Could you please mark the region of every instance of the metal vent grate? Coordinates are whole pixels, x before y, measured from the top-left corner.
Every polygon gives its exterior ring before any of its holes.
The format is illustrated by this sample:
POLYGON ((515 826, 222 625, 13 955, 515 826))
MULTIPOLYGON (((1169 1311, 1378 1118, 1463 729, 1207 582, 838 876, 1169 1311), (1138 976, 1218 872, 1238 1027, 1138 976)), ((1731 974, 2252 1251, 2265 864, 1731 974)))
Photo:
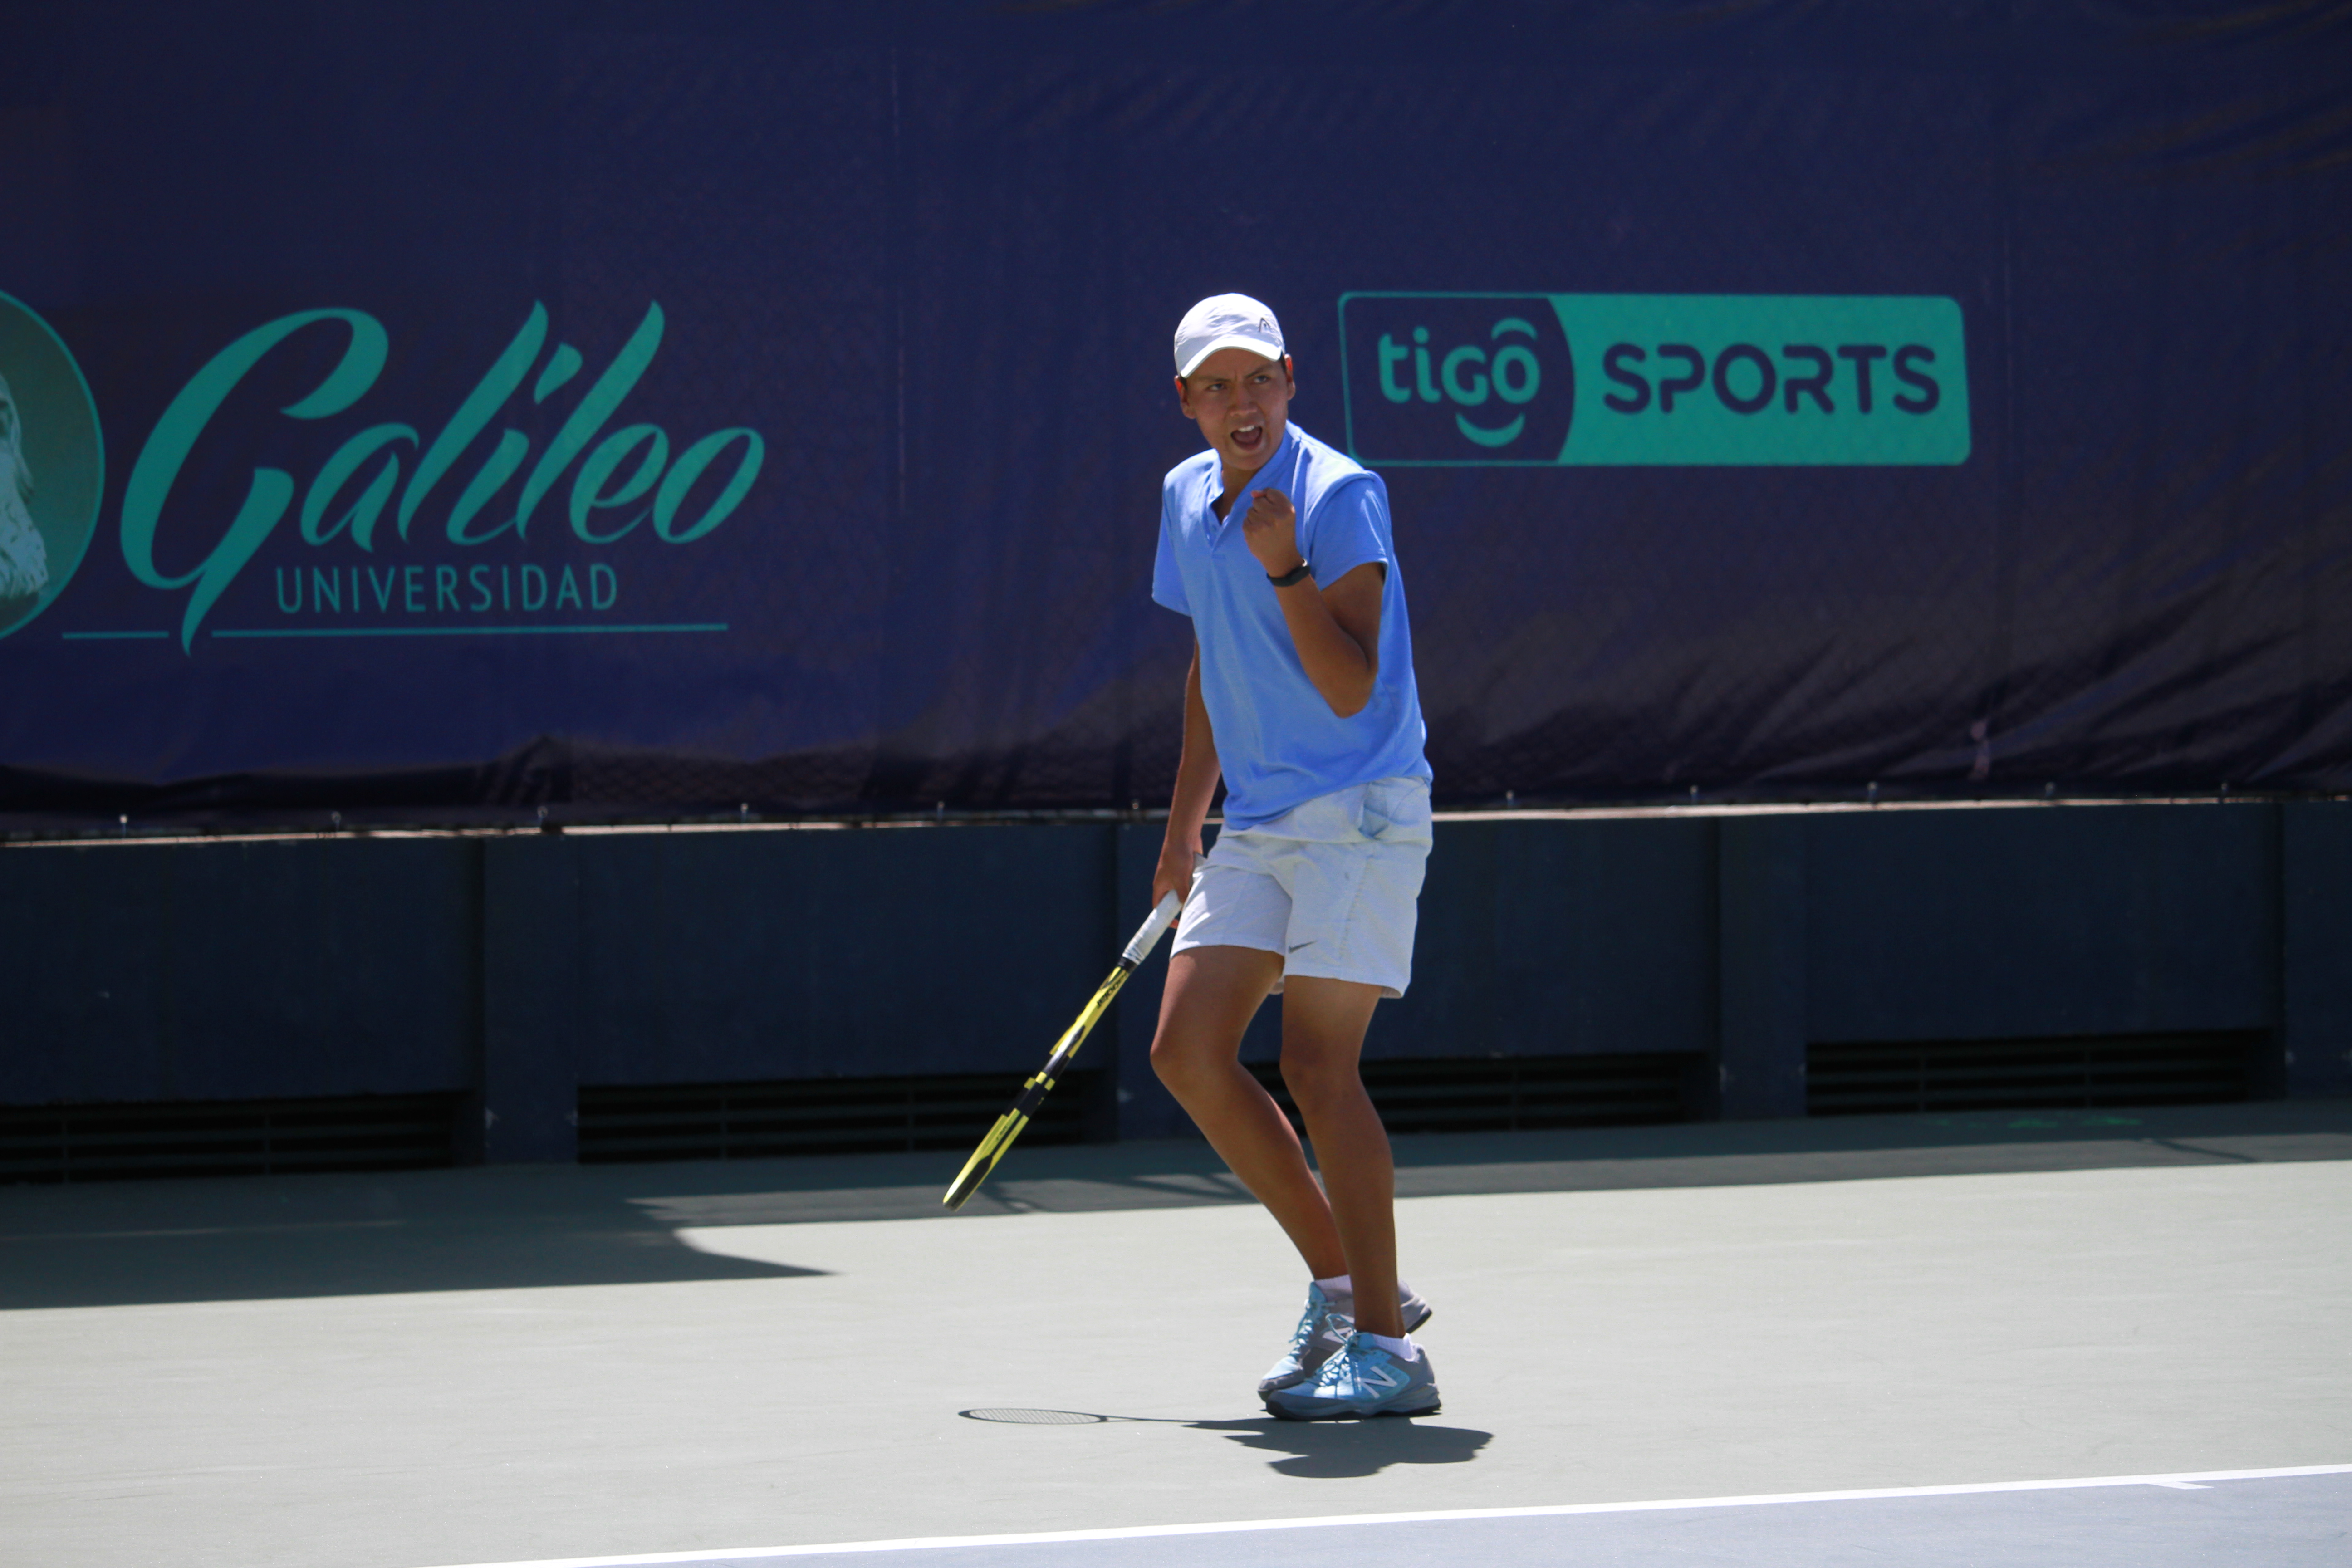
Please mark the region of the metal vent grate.
MULTIPOLYGON (((770 1081, 686 1086, 582 1086, 578 1097, 579 1160, 589 1163, 966 1149, 976 1143, 1017 1093, 1023 1079, 1008 1073, 927 1077, 770 1081)), ((1066 1074, 1021 1139, 1028 1144, 1081 1142, 1099 1073, 1082 1070, 1066 1074)))
MULTIPOLYGON (((1360 1068, 1369 1092, 1391 1133, 1505 1131, 1675 1122, 1690 1119, 1684 1084, 1701 1058, 1687 1053, 1632 1054, 1482 1059, 1367 1060, 1360 1068)), ((1275 1062, 1244 1063, 1297 1125, 1299 1119, 1275 1062)))
POLYGON ((2269 1041, 2262 1031, 2023 1040, 1811 1045, 1807 1051, 1807 1110, 1809 1115, 2144 1106, 2233 1101, 2249 1099, 2256 1055, 2269 1041))
POLYGON ((54 1183, 164 1177, 410 1169, 453 1165, 457 1096, 435 1093, 272 1100, 61 1105, 0 1108, 0 1183, 54 1183))

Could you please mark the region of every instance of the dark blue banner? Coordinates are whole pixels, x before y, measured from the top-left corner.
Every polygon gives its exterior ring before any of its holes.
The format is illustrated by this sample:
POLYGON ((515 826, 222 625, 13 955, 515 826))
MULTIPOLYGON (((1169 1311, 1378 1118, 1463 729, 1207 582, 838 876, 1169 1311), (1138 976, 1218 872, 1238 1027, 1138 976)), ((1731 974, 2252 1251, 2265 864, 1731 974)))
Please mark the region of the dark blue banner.
POLYGON ((2333 6, 1824 5, 841 6, 583 3, 528 5, 58 5, 16 23, 0 135, 0 821, 410 820, 1114 808, 1166 802, 1189 631, 1148 599, 1160 475, 1197 445, 1170 388, 1169 334, 1195 298, 1239 289, 1279 311, 1297 364, 1297 422, 1382 471, 1391 497, 1441 802, 1975 795, 2352 787, 2352 29, 2333 6))

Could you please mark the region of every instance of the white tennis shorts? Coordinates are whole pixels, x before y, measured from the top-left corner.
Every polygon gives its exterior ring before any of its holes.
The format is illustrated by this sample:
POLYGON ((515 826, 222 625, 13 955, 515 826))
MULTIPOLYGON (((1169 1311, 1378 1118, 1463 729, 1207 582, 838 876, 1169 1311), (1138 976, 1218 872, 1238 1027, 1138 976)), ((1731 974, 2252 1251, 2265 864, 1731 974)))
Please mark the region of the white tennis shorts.
POLYGON ((1426 781, 1394 776, 1317 797, 1257 827, 1223 832, 1195 875, 1171 952, 1212 945, 1242 946, 1282 954, 1285 976, 1324 977, 1376 985, 1389 997, 1402 996, 1409 984, 1419 893, 1432 841, 1430 796, 1426 781))

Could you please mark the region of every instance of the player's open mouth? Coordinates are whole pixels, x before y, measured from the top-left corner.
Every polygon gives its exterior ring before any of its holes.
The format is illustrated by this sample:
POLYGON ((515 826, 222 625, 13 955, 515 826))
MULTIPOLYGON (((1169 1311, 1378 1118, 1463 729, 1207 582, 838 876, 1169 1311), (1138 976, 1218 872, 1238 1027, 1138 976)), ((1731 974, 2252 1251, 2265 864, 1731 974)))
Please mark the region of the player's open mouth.
POLYGON ((1264 441, 1265 431, 1261 425, 1236 430, 1232 434, 1231 438, 1234 446, 1244 452, 1255 451, 1264 441))

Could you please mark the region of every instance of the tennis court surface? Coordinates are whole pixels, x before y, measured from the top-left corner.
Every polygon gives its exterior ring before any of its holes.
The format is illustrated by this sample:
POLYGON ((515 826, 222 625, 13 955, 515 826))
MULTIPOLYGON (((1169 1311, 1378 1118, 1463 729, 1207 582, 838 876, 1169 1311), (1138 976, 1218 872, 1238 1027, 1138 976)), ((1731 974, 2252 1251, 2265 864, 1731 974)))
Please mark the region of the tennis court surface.
POLYGON ((1987 1488, 1570 1506, 1562 1509, 1267 1521, 776 1549, 480 1566, 484 1568, 661 1568, 664 1564, 867 1563, 883 1554, 900 1568, 1050 1568, 1086 1563, 1115 1568, 1166 1568, 1205 1563, 1262 1568, 1322 1568, 1369 1563, 1755 1564, 1812 1568, 1918 1562, 2048 1565, 2129 1564, 2138 1568, 2199 1568, 2238 1562, 2289 1568, 2332 1568, 2345 1561, 2345 1521, 2352 1518, 2352 1466, 2294 1472, 2236 1472, 2193 1477, 2115 1478, 1987 1488))
POLYGON ((872 1561, 929 1565, 1422 1563, 2335 1563, 2352 1559, 2352 1104, 2309 1101, 2189 1110, 1759 1123, 1400 1141, 1402 1252, 1437 1315, 1424 1332, 1446 1405, 1423 1420, 1297 1426, 1266 1419, 1250 1392, 1297 1308, 1281 1241, 1194 1143, 1021 1150, 962 1216, 936 1217, 951 1156, 182 1182, 0 1191, 0 1560, 414 1568, 488 1563, 872 1561))

